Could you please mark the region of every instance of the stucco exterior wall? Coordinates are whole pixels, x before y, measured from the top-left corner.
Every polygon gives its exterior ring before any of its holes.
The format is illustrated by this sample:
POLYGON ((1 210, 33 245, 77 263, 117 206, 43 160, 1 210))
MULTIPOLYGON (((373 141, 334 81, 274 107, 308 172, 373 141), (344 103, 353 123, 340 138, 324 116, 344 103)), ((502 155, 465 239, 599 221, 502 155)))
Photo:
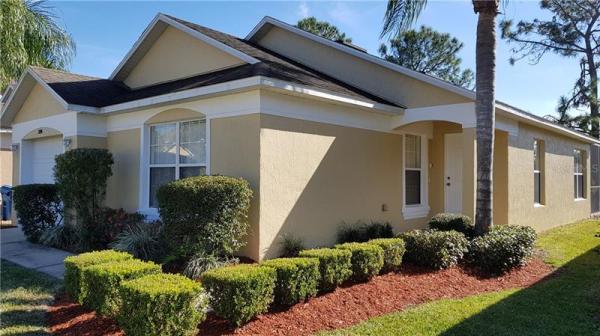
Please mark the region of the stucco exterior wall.
POLYGON ((0 133, 0 185, 12 185, 12 162, 13 154, 11 150, 11 133, 0 133))
POLYGON ((247 246, 240 252, 244 255, 256 260, 260 259, 262 251, 260 243, 262 223, 258 215, 262 211, 259 207, 261 198, 260 181, 260 124, 261 116, 258 113, 244 116, 211 119, 210 128, 211 135, 210 144, 210 166, 211 174, 220 174, 237 177, 242 177, 248 181, 254 193, 249 214, 250 227, 247 246))
POLYGON ((12 123, 15 124, 51 116, 58 114, 67 112, 65 108, 49 93, 44 88, 37 83, 32 89, 28 97, 19 111, 16 115, 12 123))
POLYGON ((135 88, 181 78, 189 77, 194 75, 242 64, 242 61, 195 38, 173 27, 168 27, 162 34, 124 81, 129 86, 135 88))
POLYGON ((139 192, 140 146, 140 128, 126 130, 113 132, 109 132, 106 139, 106 147, 113 155, 114 164, 113 167, 113 175, 108 180, 106 200, 106 205, 115 208, 123 208, 127 211, 134 212, 138 210, 139 192))
POLYGON ((301 63, 305 64, 331 76, 338 78, 358 87, 394 102, 413 108, 446 104, 464 103, 470 100, 459 95, 398 73, 394 73, 383 67, 370 62, 367 62, 348 54, 306 39, 296 34, 290 33, 278 27, 273 27, 267 34, 260 39, 259 44, 301 63), (379 80, 370 80, 377 77, 379 80))
POLYGON ((573 174, 574 166, 573 149, 583 149, 588 157, 589 157, 589 145, 582 143, 533 127, 524 124, 520 124, 519 136, 509 136, 508 161, 508 179, 509 183, 508 220, 509 224, 528 225, 533 227, 537 230, 543 230, 585 218, 590 217, 589 184, 589 158, 586 161, 585 194, 586 200, 575 200, 573 174), (545 205, 534 207, 533 152, 533 139, 543 140, 545 148, 545 205))
POLYGON ((277 238, 288 234, 302 239, 307 247, 330 246, 335 242, 339 225, 359 221, 389 221, 396 231, 403 231, 409 226, 418 226, 422 220, 403 224, 402 209, 402 139, 401 135, 338 126, 261 114, 260 151, 260 252, 264 258, 276 257, 280 253, 277 238), (381 211, 384 203, 388 211, 381 211))
POLYGON ((82 148, 92 148, 107 149, 107 137, 86 136, 82 135, 78 135, 72 137, 71 149, 82 148))

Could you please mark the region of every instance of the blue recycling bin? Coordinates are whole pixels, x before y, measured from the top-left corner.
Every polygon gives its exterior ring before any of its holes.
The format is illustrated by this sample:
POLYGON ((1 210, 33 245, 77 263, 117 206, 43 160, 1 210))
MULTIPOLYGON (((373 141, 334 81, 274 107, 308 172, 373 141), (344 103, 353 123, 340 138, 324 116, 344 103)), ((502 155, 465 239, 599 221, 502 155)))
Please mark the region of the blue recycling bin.
POLYGON ((1 203, 1 211, 0 216, 2 220, 10 220, 11 218, 12 200, 12 187, 10 186, 5 185, 0 187, 1 203))

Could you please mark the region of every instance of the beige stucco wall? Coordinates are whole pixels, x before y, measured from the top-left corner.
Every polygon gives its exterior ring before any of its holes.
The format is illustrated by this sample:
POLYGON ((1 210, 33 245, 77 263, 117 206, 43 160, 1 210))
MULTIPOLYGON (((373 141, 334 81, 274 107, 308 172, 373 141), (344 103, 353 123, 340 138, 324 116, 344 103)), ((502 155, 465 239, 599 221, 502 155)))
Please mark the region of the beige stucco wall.
POLYGON ((289 234, 303 239, 307 247, 330 246, 335 242, 339 224, 360 221, 389 221, 397 231, 405 230, 409 226, 417 226, 422 220, 403 224, 402 211, 402 139, 399 135, 266 115, 261 115, 260 155, 260 253, 267 258, 275 257, 280 253, 277 238, 289 234), (382 204, 387 204, 387 211, 382 211, 382 204))
POLYGON ((265 36, 260 39, 259 44, 299 62, 307 65, 327 74, 394 102, 413 108, 446 104, 463 103, 471 101, 459 95, 442 89, 399 73, 395 73, 379 65, 365 61, 341 51, 331 48, 276 27, 273 27, 265 36), (371 80, 375 77, 379 80, 371 80))
POLYGON ((11 133, 0 133, 0 185, 12 185, 12 160, 13 154, 11 150, 11 133))
POLYGON ((509 198, 508 205, 508 224, 530 225, 538 230, 543 230, 556 226, 572 222, 590 216, 589 187, 589 158, 586 161, 588 174, 585 179, 586 189, 586 199, 581 201, 574 201, 573 165, 574 167, 573 150, 577 148, 583 150, 589 156, 589 145, 582 143, 524 124, 520 124, 519 136, 509 136, 508 163, 509 198), (533 139, 543 140, 545 148, 545 205, 541 207, 534 207, 533 152, 533 139))
POLYGON ((19 111, 15 116, 13 123, 14 124, 47 117, 58 114, 67 112, 65 108, 49 93, 44 88, 37 83, 32 89, 28 97, 19 111))
POLYGON ((82 135, 78 135, 72 137, 71 149, 82 148, 92 148, 107 149, 107 137, 86 136, 82 135))
POLYGON ((113 169, 113 176, 109 178, 107 188, 106 202, 107 206, 115 208, 123 208, 127 211, 134 212, 138 210, 139 190, 140 149, 140 128, 113 132, 108 132, 106 140, 106 148, 112 153, 114 162, 113 169))
POLYGON ((262 223, 259 218, 259 213, 263 211, 259 207, 259 202, 261 198, 260 181, 260 115, 257 113, 244 116, 212 119, 210 124, 211 130, 211 137, 210 141, 211 151, 210 165, 211 174, 219 174, 245 178, 249 183, 254 193, 249 214, 250 227, 247 246, 240 253, 255 260, 260 260, 262 251, 260 243, 262 223))
POLYGON ((237 65, 242 64, 242 61, 183 32, 173 27, 168 27, 130 73, 124 81, 129 86, 134 88, 186 77, 237 65))

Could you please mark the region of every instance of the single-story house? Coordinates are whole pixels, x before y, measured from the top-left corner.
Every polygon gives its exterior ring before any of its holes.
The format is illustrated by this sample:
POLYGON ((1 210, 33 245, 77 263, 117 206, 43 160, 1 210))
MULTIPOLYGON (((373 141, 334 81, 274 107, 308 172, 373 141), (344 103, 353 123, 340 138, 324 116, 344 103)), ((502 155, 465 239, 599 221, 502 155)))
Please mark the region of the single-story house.
MULTIPOLYGON (((106 205, 157 217, 156 189, 171 180, 202 174, 220 174, 243 177, 249 181, 255 193, 249 217, 251 230, 244 253, 255 260, 277 256, 279 238, 286 234, 302 238, 308 247, 333 244, 340 223, 362 221, 388 221, 398 231, 424 227, 432 214, 443 212, 474 214, 476 179, 476 126, 474 92, 382 60, 355 46, 324 39, 267 16, 243 39, 163 14, 158 14, 107 80, 32 66, 23 74, 2 110, 1 127, 12 127, 14 185, 53 181, 54 156, 68 149, 87 147, 106 148, 114 155, 113 175, 109 181, 106 205)), ((597 183, 591 185, 591 160, 598 160, 598 140, 497 101, 494 162, 494 224, 525 224, 540 230, 588 217, 599 208, 597 183)))

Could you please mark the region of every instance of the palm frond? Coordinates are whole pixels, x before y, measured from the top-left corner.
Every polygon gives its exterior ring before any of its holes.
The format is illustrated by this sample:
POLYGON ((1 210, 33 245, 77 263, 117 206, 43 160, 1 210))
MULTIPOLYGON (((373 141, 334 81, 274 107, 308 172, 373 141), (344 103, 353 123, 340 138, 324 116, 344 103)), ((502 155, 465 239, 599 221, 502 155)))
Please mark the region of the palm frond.
POLYGON ((427 1, 425 0, 389 0, 384 18, 384 22, 381 37, 388 35, 395 35, 399 32, 410 28, 412 24, 416 21, 422 11, 426 7, 427 1))

